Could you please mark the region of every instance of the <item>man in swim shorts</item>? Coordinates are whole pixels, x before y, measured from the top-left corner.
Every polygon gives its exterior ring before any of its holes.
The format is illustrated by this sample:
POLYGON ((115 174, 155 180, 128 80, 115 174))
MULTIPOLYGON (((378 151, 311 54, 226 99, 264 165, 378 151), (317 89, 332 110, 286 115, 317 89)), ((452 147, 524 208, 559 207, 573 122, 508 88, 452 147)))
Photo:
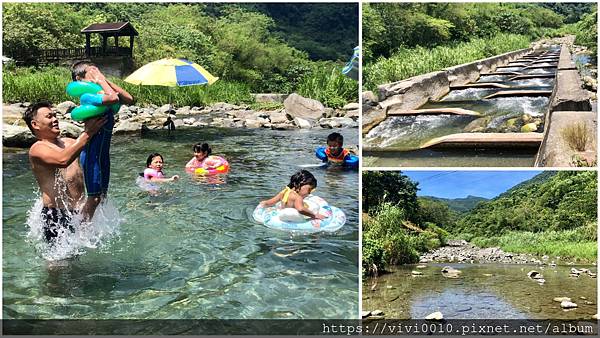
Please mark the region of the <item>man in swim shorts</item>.
POLYGON ((107 118, 95 118, 87 120, 83 131, 77 139, 73 139, 60 136, 59 124, 55 112, 51 110, 52 105, 48 102, 37 102, 28 107, 23 116, 25 122, 37 140, 29 150, 29 159, 34 176, 41 190, 43 207, 41 216, 44 223, 44 235, 47 241, 51 242, 60 232, 66 230, 73 231, 71 220, 72 215, 78 208, 83 199, 83 175, 77 159, 79 154, 88 142, 102 127, 107 118))
POLYGON ((71 69, 73 81, 83 81, 95 83, 102 87, 102 91, 93 96, 91 104, 98 106, 102 105, 107 107, 104 116, 107 122, 85 147, 81 153, 81 163, 83 170, 84 179, 88 197, 83 209, 83 216, 84 220, 91 220, 97 207, 102 200, 106 198, 109 184, 110 174, 110 145, 114 123, 114 116, 121 104, 131 104, 134 100, 132 96, 125 90, 108 80, 93 63, 85 61, 81 61, 74 64, 71 69))

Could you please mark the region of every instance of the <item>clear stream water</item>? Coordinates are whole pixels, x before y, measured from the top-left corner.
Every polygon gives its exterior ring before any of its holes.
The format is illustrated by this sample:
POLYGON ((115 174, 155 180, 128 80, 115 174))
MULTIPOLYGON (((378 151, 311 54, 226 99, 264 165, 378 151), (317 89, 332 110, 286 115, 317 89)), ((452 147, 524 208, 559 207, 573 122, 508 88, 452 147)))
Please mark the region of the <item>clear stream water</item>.
MULTIPOLYGON (((313 149, 324 144, 330 130, 292 131, 205 129, 177 130, 174 137, 159 133, 143 139, 136 136, 114 136, 111 152, 112 172, 108 203, 101 210, 103 224, 80 236, 100 236, 96 240, 76 241, 61 249, 64 260, 49 262, 43 258, 51 256, 43 243, 35 238, 35 223, 32 230, 27 224, 27 212, 33 210, 38 196, 25 151, 11 152, 5 148, 3 163, 3 318, 84 319, 181 318, 356 318, 358 311, 358 176, 356 171, 329 170, 322 168, 308 168, 318 179, 318 187, 315 193, 346 212, 347 223, 335 234, 294 235, 269 229, 253 221, 251 215, 259 201, 273 196, 289 182, 289 177, 304 164, 319 164, 313 149), (192 144, 202 141, 210 143, 214 153, 229 159, 232 169, 223 181, 198 182, 184 172, 185 163, 192 157, 192 144), (162 186, 160 195, 152 196, 135 185, 136 176, 144 169, 146 157, 154 151, 164 155, 166 175, 180 174, 181 181, 162 186)), ((357 145, 357 129, 341 130, 347 145, 357 145)))
MULTIPOLYGON (((567 320, 590 319, 597 311, 597 280, 584 275, 577 278, 568 277, 571 266, 543 267, 528 265, 481 264, 427 264, 426 269, 416 269, 415 265, 398 266, 393 268, 392 272, 378 277, 363 279, 363 311, 382 310, 387 318, 402 319, 423 319, 428 315, 437 311, 441 311, 445 319, 563 319, 567 320), (576 309, 564 310, 560 307, 560 303, 552 300, 556 297, 569 297, 578 305, 576 309), (442 276, 441 271, 444 266, 449 266, 463 271, 459 279, 452 279, 442 276), (546 281, 542 286, 526 276, 530 270, 540 271, 546 281), (423 272, 423 276, 411 276, 412 269, 423 272), (371 290, 375 284, 375 291, 371 290)), ((579 266, 584 267, 596 272, 596 266, 579 266)))

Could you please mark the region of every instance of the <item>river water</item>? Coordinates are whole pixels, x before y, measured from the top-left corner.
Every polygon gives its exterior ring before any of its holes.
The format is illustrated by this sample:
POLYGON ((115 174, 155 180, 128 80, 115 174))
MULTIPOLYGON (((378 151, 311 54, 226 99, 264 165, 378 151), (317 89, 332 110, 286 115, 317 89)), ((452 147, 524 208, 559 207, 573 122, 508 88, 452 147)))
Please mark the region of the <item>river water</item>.
MULTIPOLYGON (((446 319, 590 319, 597 311, 597 279, 582 275, 577 278, 568 277, 571 266, 543 267, 527 265, 483 264, 429 264, 423 269, 417 269, 415 265, 398 266, 393 268, 391 273, 374 278, 363 279, 362 307, 365 311, 382 310, 386 318, 401 319, 422 319, 433 312, 440 311, 446 319), (556 297, 570 297, 579 307, 575 309, 563 310, 559 303, 552 299, 556 297), (454 279, 444 277, 441 273, 443 266, 450 266, 462 271, 460 278, 454 279), (530 270, 539 271, 547 282, 541 285, 526 276, 530 270), (411 276, 413 270, 423 272, 423 276, 411 276), (375 284, 375 291, 371 290, 375 284)), ((594 272, 598 269, 594 266, 580 266, 579 268, 588 268, 594 272)))
MULTIPOLYGON (((27 224, 27 213, 34 208, 38 195, 25 151, 3 152, 3 318, 84 319, 181 318, 356 318, 358 311, 358 176, 356 171, 328 170, 324 168, 308 168, 318 179, 316 194, 343 210, 348 221, 337 233, 305 235, 272 230, 252 221, 252 211, 259 201, 273 196, 289 182, 289 177, 303 165, 319 163, 313 149, 325 143, 330 130, 288 131, 220 129, 204 128, 192 130, 177 130, 173 137, 160 132, 143 139, 136 136, 114 136, 111 152, 112 172, 108 204, 99 210, 105 224, 83 235, 103 235, 93 240, 75 242, 61 253, 65 259, 49 262, 46 258, 56 259, 27 224), (198 182, 185 174, 184 165, 193 155, 191 148, 195 142, 209 142, 214 153, 229 159, 232 169, 223 181, 198 182), (180 181, 162 186, 159 196, 152 196, 135 185, 136 176, 144 169, 146 158, 152 151, 164 155, 166 175, 181 175, 180 181)), ((357 144, 357 130, 341 130, 347 145, 357 144)))

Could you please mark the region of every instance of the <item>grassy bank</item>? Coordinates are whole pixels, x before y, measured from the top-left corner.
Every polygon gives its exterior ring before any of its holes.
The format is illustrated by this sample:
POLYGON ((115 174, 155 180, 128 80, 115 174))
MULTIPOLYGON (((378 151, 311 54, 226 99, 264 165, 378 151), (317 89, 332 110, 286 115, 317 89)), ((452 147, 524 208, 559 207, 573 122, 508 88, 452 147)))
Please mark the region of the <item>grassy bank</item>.
POLYGON ((363 87, 367 90, 374 90, 378 85, 405 79, 418 75, 441 70, 445 68, 461 64, 528 47, 531 38, 523 35, 507 34, 499 34, 494 37, 485 39, 481 38, 459 43, 452 46, 438 46, 431 49, 419 47, 411 49, 401 49, 388 58, 380 58, 372 64, 366 66, 363 72, 364 76, 363 87))
POLYGON ((512 231, 500 236, 484 237, 476 237, 471 239, 471 243, 481 247, 499 247, 505 251, 515 253, 526 253, 540 256, 545 255, 552 257, 559 256, 565 259, 567 258, 585 262, 595 262, 597 259, 597 240, 591 239, 592 233, 595 235, 596 227, 591 225, 573 230, 555 231, 549 231, 540 233, 512 231))
POLYGON ((445 244, 447 232, 431 223, 419 227, 407 221, 406 213, 401 207, 384 202, 373 216, 363 217, 363 247, 362 260, 363 274, 372 274, 376 271, 385 271, 388 266, 400 264, 408 264, 418 262, 420 254, 432 250, 445 244))
MULTIPOLYGON (((176 87, 172 88, 155 86, 137 86, 126 83, 120 79, 111 78, 115 83, 129 91, 136 99, 136 105, 147 106, 152 104, 160 106, 171 102, 175 107, 192 106, 204 106, 219 102, 225 102, 238 105, 255 103, 251 92, 250 86, 244 83, 220 80, 209 86, 202 85, 198 86, 176 87)), ((69 69, 62 67, 45 67, 41 68, 19 68, 3 71, 3 99, 4 103, 31 102, 42 100, 48 100, 55 103, 74 99, 67 96, 65 91, 66 85, 71 81, 69 69)), ((358 95, 358 83, 342 75, 340 65, 321 65, 307 72, 299 79, 298 90, 301 95, 319 100, 328 107, 338 108, 350 102, 356 102, 358 95)))

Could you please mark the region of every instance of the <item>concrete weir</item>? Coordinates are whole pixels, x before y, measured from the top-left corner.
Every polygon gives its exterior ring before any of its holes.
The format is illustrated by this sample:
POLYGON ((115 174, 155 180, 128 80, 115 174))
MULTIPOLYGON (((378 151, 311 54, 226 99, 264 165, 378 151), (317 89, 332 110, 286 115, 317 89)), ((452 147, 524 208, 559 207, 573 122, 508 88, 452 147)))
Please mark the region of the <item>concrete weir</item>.
MULTIPOLYGON (((471 120, 447 117, 448 125, 438 127, 446 118, 439 119, 417 118, 419 129, 409 130, 407 135, 414 133, 422 138, 407 138, 407 143, 422 140, 417 149, 427 150, 478 149, 503 149, 502 154, 511 154, 510 149, 530 149, 522 151, 531 152, 538 151, 535 157, 535 166, 571 166, 575 152, 567 147, 563 130, 575 123, 583 123, 591 139, 583 153, 586 160, 590 155, 589 148, 596 152, 596 115, 589 112, 591 108, 589 95, 582 89, 580 77, 571 58, 568 45, 562 44, 559 52, 544 52, 537 49, 524 49, 418 76, 405 80, 379 86, 378 98, 368 91, 363 108, 363 134, 367 134, 370 130, 390 116, 446 115, 459 115, 474 116, 481 115, 477 107, 496 103, 484 100, 506 97, 522 97, 529 102, 544 102, 533 98, 524 97, 541 96, 549 97, 548 108, 540 108, 539 117, 532 119, 527 113, 516 117, 503 117, 513 122, 502 125, 502 129, 489 126, 491 117, 485 116, 471 120), (552 90, 543 90, 546 85, 534 85, 522 86, 511 81, 537 79, 554 79, 552 90), (454 96, 470 97, 463 102, 469 107, 461 107, 460 101, 452 101, 444 108, 446 101, 440 100, 451 91, 466 90, 454 96), (542 128, 544 132, 515 132, 514 127, 515 120, 542 128), (518 71, 502 72, 502 68, 519 67, 523 69, 557 69, 551 73, 526 74, 518 71), (495 82, 477 82, 483 75, 509 75, 495 82), (444 134, 444 129, 434 130, 428 133, 425 127, 430 120, 436 128, 447 128, 452 133, 441 137, 435 137, 444 134), (470 104, 469 100, 486 103, 470 104), (462 123, 469 123, 468 128, 462 127, 462 123), (505 131, 500 133, 483 131, 505 131), (435 138, 428 140, 427 134, 435 138)), ((383 135, 394 135, 394 121, 382 127, 382 133, 371 134, 365 146, 371 153, 396 152, 400 153, 411 150, 400 147, 394 148, 393 144, 401 144, 402 138, 390 139, 390 147, 378 147, 379 137, 388 137, 383 135)), ((410 120, 397 119, 400 126, 410 120)), ((520 102, 516 101, 502 101, 503 106, 508 102, 520 102)))
POLYGON ((362 131, 364 135, 387 118, 388 111, 401 110, 415 110, 429 101, 438 100, 450 91, 450 86, 464 85, 475 82, 482 74, 492 72, 499 66, 505 65, 533 51, 531 47, 468 63, 448 68, 441 71, 424 74, 404 80, 378 86, 378 96, 373 100, 373 95, 368 92, 363 93, 363 102, 362 131))
POLYGON ((421 145, 419 149, 434 148, 495 148, 538 148, 542 142, 543 134, 533 132, 531 133, 461 133, 448 135, 433 139, 421 145))

